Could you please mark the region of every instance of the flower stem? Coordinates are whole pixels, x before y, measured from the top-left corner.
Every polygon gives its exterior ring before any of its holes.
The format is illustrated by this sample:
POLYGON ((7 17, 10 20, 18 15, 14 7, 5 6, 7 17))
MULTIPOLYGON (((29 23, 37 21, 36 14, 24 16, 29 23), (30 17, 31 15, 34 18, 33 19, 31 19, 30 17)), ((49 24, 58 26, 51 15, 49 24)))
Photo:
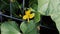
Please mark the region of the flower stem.
POLYGON ((29 23, 29 19, 28 17, 28 21, 29 23))

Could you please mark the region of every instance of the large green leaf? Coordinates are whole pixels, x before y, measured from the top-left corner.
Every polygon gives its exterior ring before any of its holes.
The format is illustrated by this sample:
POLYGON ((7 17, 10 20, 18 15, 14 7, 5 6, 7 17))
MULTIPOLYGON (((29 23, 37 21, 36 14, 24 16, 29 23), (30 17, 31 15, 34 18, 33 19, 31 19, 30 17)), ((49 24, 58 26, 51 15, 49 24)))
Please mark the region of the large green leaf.
POLYGON ((38 12, 39 12, 44 15, 48 12, 46 11, 48 7, 49 3, 49 0, 38 0, 38 12))
POLYGON ((13 21, 8 21, 10 22, 5 22, 2 24, 1 25, 1 34, 20 34, 17 24, 13 21))
POLYGON ((51 0, 50 3, 49 10, 49 14, 53 20, 54 20, 59 31, 60 33, 60 0, 51 0), (54 2, 53 3, 53 1, 54 1, 54 2))
MULTIPOLYGON (((41 3, 39 3, 40 0, 38 2, 39 5, 38 6, 39 8, 38 9, 41 14, 43 14, 43 15, 48 15, 48 16, 51 16, 52 20, 55 21, 56 25, 60 33, 60 0, 48 0, 48 2, 45 0, 44 1, 46 1, 47 4, 46 4, 43 2, 44 4, 40 7, 41 3), (44 6, 44 5, 46 5, 44 6), (42 6, 43 6, 43 7, 42 6), (42 8, 41 7, 42 7, 42 8), (46 7, 46 8, 45 8, 46 7), (40 9, 41 8, 41 9, 40 9), (46 9, 46 10, 45 10, 46 9)), ((43 1, 43 0, 42 1, 43 1)))

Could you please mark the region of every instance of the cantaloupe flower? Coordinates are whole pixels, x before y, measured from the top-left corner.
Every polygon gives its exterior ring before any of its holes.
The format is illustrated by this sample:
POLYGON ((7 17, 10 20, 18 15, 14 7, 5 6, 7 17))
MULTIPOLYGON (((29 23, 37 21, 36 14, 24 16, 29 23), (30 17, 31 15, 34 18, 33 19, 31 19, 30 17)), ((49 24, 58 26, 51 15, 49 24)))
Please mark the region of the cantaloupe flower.
POLYGON ((31 12, 30 8, 29 10, 25 11, 25 16, 24 14, 23 18, 25 21, 27 18, 28 23, 30 18, 31 20, 35 15, 35 13, 31 13, 31 12))

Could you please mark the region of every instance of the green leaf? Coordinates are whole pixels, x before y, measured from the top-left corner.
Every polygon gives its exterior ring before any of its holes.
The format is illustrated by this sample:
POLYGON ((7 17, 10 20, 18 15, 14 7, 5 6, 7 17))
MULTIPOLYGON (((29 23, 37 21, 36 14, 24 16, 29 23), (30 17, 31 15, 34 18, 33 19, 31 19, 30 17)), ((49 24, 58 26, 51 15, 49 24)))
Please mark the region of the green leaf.
POLYGON ((48 10, 49 0, 38 0, 38 12, 39 12, 44 15, 46 15, 47 11, 46 12, 47 8, 48 10))
POLYGON ((28 34, 39 34, 36 28, 33 29, 33 30, 27 33, 28 34))
POLYGON ((27 32, 26 34, 38 34, 38 29, 37 31, 36 23, 32 20, 28 23, 28 27, 27 32))
POLYGON ((5 22, 2 24, 1 25, 1 34, 20 34, 19 30, 16 23, 13 21, 8 21, 10 22, 5 22))
POLYGON ((37 23, 40 21, 40 13, 39 12, 35 12, 34 22, 37 23))
POLYGON ((59 31, 60 33, 60 0, 51 0, 50 3, 51 1, 49 8, 49 14, 53 20, 54 20, 59 31), (53 3, 53 1, 54 1, 54 2, 53 3))
MULTIPOLYGON (((55 21, 56 25, 60 33, 60 0, 48 0, 48 2, 45 0, 44 1, 46 1, 46 3, 43 3, 43 5, 41 5, 41 3, 39 3, 40 2, 40 0, 38 1, 38 6, 39 8, 38 9, 40 13, 44 15, 51 16, 52 20, 55 21), (45 7, 47 7, 45 8, 45 7), (41 5, 41 6, 40 6, 41 5), (45 6, 44 5, 45 5, 45 6), (42 7, 42 8, 41 7, 42 7), (41 9, 40 8, 41 8, 41 9)), ((43 1, 43 0, 42 0, 43 1)))
POLYGON ((38 0, 32 0, 34 1, 30 0, 29 3, 29 7, 31 7, 36 11, 37 11, 38 5, 38 0))
POLYGON ((27 24, 24 22, 22 22, 20 26, 21 31, 24 33, 27 31, 27 24))
POLYGON ((33 31, 33 30, 36 26, 34 22, 33 21, 32 19, 28 24, 27 28, 28 28, 27 32, 33 31))
POLYGON ((29 21, 29 23, 25 22, 22 22, 20 26, 21 31, 22 29, 23 34, 35 34, 37 31, 35 30, 36 26, 36 23, 32 22, 34 21, 33 20, 29 21), (33 31, 35 32, 32 32, 33 31), (32 33, 30 33, 30 32, 31 32, 32 33))

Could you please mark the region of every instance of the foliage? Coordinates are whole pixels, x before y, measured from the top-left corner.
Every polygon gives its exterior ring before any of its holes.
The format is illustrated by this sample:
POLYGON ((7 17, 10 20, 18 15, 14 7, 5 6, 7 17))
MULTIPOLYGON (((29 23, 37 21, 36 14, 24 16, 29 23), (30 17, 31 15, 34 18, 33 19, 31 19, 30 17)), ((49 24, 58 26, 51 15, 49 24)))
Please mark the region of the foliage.
MULTIPOLYGON (((18 2, 18 0, 0 0, 0 10, 4 14, 11 16, 12 15, 12 17, 15 17, 20 19, 23 20, 23 22, 19 22, 20 25, 18 25, 17 22, 12 20, 12 19, 7 19, 7 21, 6 22, 5 21, 1 23, 1 34, 21 34, 20 29, 21 29, 22 32, 22 34, 40 34, 38 32, 37 26, 39 26, 40 25, 39 22, 41 18, 41 15, 45 15, 45 16, 51 16, 52 20, 56 23, 56 25, 60 33, 60 26, 59 27, 60 23, 59 22, 60 22, 60 0, 29 0, 29 2, 27 2, 30 5, 26 5, 29 6, 29 8, 25 7, 26 3, 25 4, 24 7, 23 7, 23 3, 22 0, 20 0, 21 1, 21 3, 18 2), (31 8, 31 13, 35 13, 35 16, 33 18, 29 19, 29 21, 25 20, 22 19, 25 14, 26 8, 27 10, 31 8), (53 1, 55 1, 53 2, 53 1), (23 9, 23 8, 25 8, 23 9), (10 15, 10 14, 12 14, 10 15), (18 27, 19 26, 19 27, 18 27)), ((25 2, 28 1, 26 0, 25 2)), ((28 18, 27 19, 28 19, 28 18)))
POLYGON ((19 26, 13 21, 10 21, 6 22, 2 24, 1 25, 1 34, 20 34, 19 30, 17 26, 19 26))
POLYGON ((60 33, 60 0, 40 0, 42 1, 39 0, 38 1, 38 8, 39 6, 38 11, 42 14, 47 16, 51 16, 52 20, 55 21, 57 27, 60 33), (53 3, 53 1, 54 1, 54 2, 53 3), (42 2, 42 5, 41 3, 42 2))

